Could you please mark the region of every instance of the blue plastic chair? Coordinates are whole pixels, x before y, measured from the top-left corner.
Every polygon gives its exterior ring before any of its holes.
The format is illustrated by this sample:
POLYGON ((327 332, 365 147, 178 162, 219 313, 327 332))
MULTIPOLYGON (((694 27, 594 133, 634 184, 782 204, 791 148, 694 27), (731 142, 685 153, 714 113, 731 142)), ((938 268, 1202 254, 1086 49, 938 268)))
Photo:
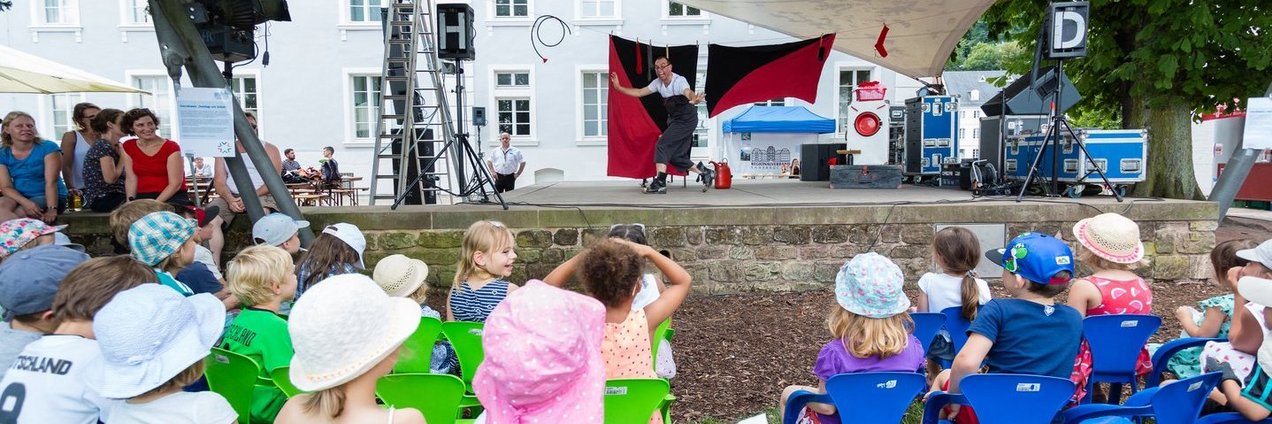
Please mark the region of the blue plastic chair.
POLYGON ((1260 421, 1250 421, 1241 416, 1239 413, 1231 412, 1229 413, 1225 413, 1213 414, 1202 417, 1196 421, 1196 424, 1272 424, 1272 418, 1268 418, 1260 421))
POLYGON ((1170 341, 1164 344, 1157 349, 1152 356, 1152 364, 1153 370, 1147 378, 1145 387, 1156 387, 1160 385, 1161 381, 1161 373, 1168 370, 1168 362, 1178 353, 1186 349, 1197 347, 1203 347, 1205 343, 1213 341, 1218 342, 1225 342, 1226 338, 1181 338, 1170 341))
MULTIPOLYGON (((950 335, 954 355, 956 356, 968 339, 967 331, 972 323, 962 317, 962 307, 949 307, 940 312, 946 317, 944 322, 945 328, 950 335)), ((952 361, 942 361, 943 368, 950 368, 952 361)))
POLYGON ((817 394, 806 391, 796 391, 788 400, 784 414, 784 423, 791 424, 795 422, 801 409, 808 403, 813 402, 834 404, 840 411, 850 411, 852 419, 844 422, 883 423, 898 423, 914 400, 926 388, 926 380, 923 374, 907 372, 868 372, 864 373, 841 374, 833 376, 826 383, 827 394, 817 394))
POLYGON ((1083 333, 1091 349, 1092 357, 1092 374, 1087 383, 1087 393, 1081 403, 1090 403, 1092 396, 1092 388, 1096 382, 1111 382, 1108 404, 1120 404, 1122 384, 1129 384, 1133 395, 1139 390, 1136 381, 1136 365, 1141 351, 1148 340, 1160 327, 1161 318, 1151 315, 1104 315, 1087 317, 1083 323, 1083 333))
POLYGON ((1162 387, 1150 388, 1131 396, 1124 405, 1094 404, 1080 405, 1064 412, 1065 423, 1078 423, 1098 417, 1110 417, 1139 418, 1153 416, 1158 424, 1194 424, 1208 395, 1218 383, 1221 375, 1217 373, 1210 373, 1178 381, 1162 387))
POLYGON ((921 346, 927 351, 938 332, 944 327, 946 319, 945 315, 941 313, 928 312, 926 313, 911 313, 910 315, 914 322, 913 334, 919 341, 921 346))
POLYGON ((935 392, 929 395, 924 409, 923 424, 933 424, 948 422, 938 419, 941 409, 950 404, 971 405, 981 424, 1050 424, 1075 391, 1075 384, 1066 378, 1020 374, 976 374, 965 377, 959 384, 963 394, 953 395, 943 392, 935 392))

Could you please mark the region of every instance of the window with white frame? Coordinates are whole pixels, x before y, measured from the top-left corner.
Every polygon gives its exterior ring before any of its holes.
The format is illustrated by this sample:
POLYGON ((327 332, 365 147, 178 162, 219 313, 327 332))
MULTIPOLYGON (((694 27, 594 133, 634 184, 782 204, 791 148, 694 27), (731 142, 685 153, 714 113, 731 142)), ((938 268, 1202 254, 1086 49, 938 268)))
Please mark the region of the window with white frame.
POLYGON ((975 139, 979 138, 979 128, 973 128, 972 131, 972 138, 975 139))
POLYGON ((382 0, 346 0, 348 7, 348 18, 351 23, 372 23, 379 22, 381 17, 382 0))
POLYGON ((785 106, 785 98, 778 98, 772 99, 766 101, 754 103, 754 105, 759 106, 785 106))
POLYGON ((667 16, 675 18, 675 17, 702 18, 703 13, 700 9, 688 6, 672 1, 668 1, 667 6, 667 16))
POLYGON ((959 138, 962 139, 966 137, 966 128, 959 128, 959 138))
POLYGON ((259 121, 260 117, 259 110, 259 96, 258 79, 254 76, 249 75, 247 76, 235 76, 231 82, 231 89, 244 112, 249 112, 257 116, 259 121))
POLYGON ((608 74, 604 72, 589 71, 582 74, 583 137, 603 137, 607 136, 608 86, 608 74))
POLYGON ((526 88, 530 86, 530 81, 529 72, 521 71, 512 71, 502 72, 503 71, 495 73, 496 88, 526 88))
POLYGON ((500 132, 506 132, 514 136, 531 136, 531 102, 529 98, 496 98, 497 114, 500 132))
POLYGON ((618 0, 579 0, 579 18, 614 18, 618 17, 619 5, 618 0))
POLYGON ((871 75, 871 70, 867 69, 840 69, 839 73, 838 82, 839 90, 838 95, 838 114, 839 122, 837 128, 842 128, 850 122, 849 114, 851 110, 850 108, 853 98, 853 91, 859 83, 872 80, 871 75))
POLYGON ((123 0, 123 2, 125 24, 134 25, 150 25, 152 21, 148 6, 148 0, 123 0))
POLYGON ((68 131, 73 130, 75 125, 73 121, 73 110, 75 105, 83 100, 82 94, 61 93, 63 94, 49 94, 50 110, 52 118, 52 134, 44 138, 55 139, 68 131))
POLYGON ((979 149, 972 149, 972 157, 975 158, 979 158, 979 149))
POLYGON ((494 0, 495 10, 495 17, 520 17, 524 18, 529 16, 529 0, 494 0))
POLYGON ((35 22, 40 25, 79 25, 78 0, 32 0, 34 13, 36 18, 35 22))
POLYGON ((376 122, 379 118, 381 82, 379 75, 363 75, 350 75, 350 98, 351 102, 348 106, 348 110, 351 115, 352 133, 353 138, 359 140, 371 139, 375 136, 376 122))
POLYGON ((160 119, 159 136, 171 138, 176 136, 173 127, 175 115, 172 110, 174 103, 172 96, 171 81, 167 75, 139 75, 132 77, 132 85, 139 89, 149 92, 149 95, 141 94, 134 95, 132 103, 135 107, 149 109, 160 119))
POLYGON ((969 95, 969 99, 972 101, 979 101, 980 97, 980 92, 978 89, 974 89, 970 91, 969 95))
POLYGON ((980 117, 980 111, 978 110, 973 110, 972 113, 972 118, 975 119, 979 119, 980 117))

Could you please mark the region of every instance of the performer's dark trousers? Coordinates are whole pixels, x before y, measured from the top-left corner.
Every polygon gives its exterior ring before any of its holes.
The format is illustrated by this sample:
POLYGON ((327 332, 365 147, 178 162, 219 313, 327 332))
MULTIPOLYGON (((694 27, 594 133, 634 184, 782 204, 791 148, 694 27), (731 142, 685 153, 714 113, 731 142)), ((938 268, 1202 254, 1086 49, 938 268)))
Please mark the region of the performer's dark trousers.
POLYGON ((658 139, 655 149, 655 162, 672 166, 682 171, 686 171, 695 165, 690 159, 690 151, 692 147, 692 138, 698 122, 697 108, 683 95, 664 98, 664 104, 667 109, 668 115, 667 127, 658 139))
POLYGON ((496 174, 494 184, 496 192, 501 193, 514 190, 515 186, 516 175, 515 174, 496 174))

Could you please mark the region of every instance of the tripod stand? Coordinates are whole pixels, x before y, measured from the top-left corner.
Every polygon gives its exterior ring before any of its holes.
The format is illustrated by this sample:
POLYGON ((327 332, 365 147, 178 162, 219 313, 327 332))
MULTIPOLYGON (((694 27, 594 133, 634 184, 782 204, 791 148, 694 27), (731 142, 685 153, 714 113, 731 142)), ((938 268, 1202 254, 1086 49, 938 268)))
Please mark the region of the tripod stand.
MULTIPOLYGON (((1047 184, 1043 175, 1038 176, 1043 179, 1043 186, 1047 197, 1059 197, 1058 180, 1060 172, 1059 161, 1059 155, 1061 148, 1062 127, 1069 136, 1086 160, 1100 177, 1106 187, 1110 189, 1119 203, 1124 200, 1120 193, 1114 189, 1112 184, 1086 148, 1083 142, 1075 133, 1062 112, 1056 108, 1060 102, 1063 91, 1064 72, 1063 59, 1057 59, 1057 72, 1055 97, 1051 104, 1052 122, 1039 147, 1038 153, 1031 163, 1030 168, 1017 196, 1016 202, 1021 201, 1036 173, 1040 174, 1038 167, 1049 145, 1051 145, 1051 182, 1047 184)), ((1035 61, 1035 77, 1037 66, 1035 61)))
MULTIPOLYGON (((418 187, 422 179, 434 177, 425 170, 433 169, 435 164, 454 146, 457 157, 452 161, 456 169, 454 177, 460 186, 459 192, 453 192, 429 182, 438 190, 460 198, 466 198, 480 191, 483 204, 490 201, 486 188, 488 184, 504 210, 509 209, 501 195, 494 187, 493 179, 484 165, 479 154, 475 152, 468 139, 468 134, 463 131, 464 104, 463 99, 464 90, 462 61, 455 60, 456 82, 455 92, 457 101, 456 128, 455 133, 420 169, 417 176, 406 186, 409 188, 418 187), (466 164, 474 169, 474 175, 471 184, 464 176, 463 168, 466 164)), ((405 199, 410 190, 403 190, 396 197, 390 209, 395 210, 405 199)))

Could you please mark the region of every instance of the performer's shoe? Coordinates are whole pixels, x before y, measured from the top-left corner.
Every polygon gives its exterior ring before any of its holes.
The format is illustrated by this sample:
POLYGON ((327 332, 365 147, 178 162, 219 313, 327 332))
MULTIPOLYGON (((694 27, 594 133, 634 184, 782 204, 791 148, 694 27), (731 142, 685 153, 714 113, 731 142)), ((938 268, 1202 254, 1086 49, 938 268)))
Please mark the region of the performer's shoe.
POLYGON ((659 180, 655 178, 650 183, 645 189, 644 194, 667 194, 667 188, 666 183, 659 180))
POLYGON ((704 189, 713 187, 713 183, 715 178, 715 171, 707 167, 700 161, 697 165, 700 171, 701 171, 696 179, 704 184, 704 189))

